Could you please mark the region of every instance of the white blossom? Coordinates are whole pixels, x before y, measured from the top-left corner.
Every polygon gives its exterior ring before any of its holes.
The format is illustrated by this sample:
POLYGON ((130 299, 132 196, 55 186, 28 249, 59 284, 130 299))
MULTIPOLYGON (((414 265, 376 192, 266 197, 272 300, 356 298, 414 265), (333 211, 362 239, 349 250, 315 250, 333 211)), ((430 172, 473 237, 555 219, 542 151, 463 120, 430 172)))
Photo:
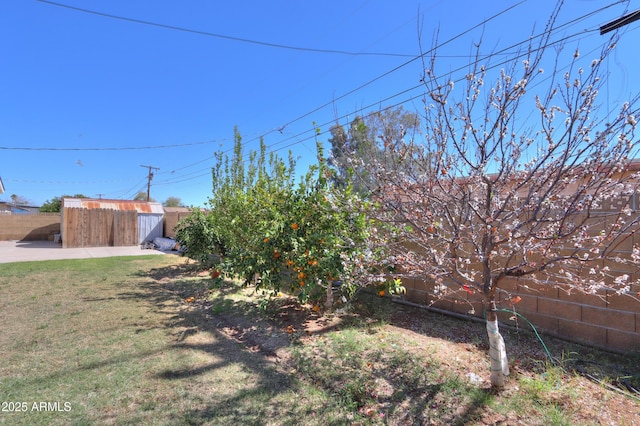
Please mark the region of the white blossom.
POLYGON ((627 282, 629 278, 629 275, 625 274, 622 275, 617 277, 616 277, 614 281, 616 285, 621 285, 627 282))

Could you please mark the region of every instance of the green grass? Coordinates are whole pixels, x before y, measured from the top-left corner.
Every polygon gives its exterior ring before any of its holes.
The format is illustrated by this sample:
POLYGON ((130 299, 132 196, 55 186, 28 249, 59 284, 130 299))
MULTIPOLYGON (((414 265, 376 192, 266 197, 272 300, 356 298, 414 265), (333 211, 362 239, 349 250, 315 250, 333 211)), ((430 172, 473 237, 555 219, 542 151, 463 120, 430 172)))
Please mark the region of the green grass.
MULTIPOLYGON (((251 290, 230 281, 211 289, 212 281, 180 258, 169 256, 147 256, 0 264, 0 352, 0 394, 4 403, 27 403, 27 412, 0 412, 0 424, 22 425, 45 424, 162 424, 323 425, 366 424, 477 424, 503 421, 509 424, 595 424, 604 411, 614 418, 619 406, 626 410, 622 418, 640 417, 640 403, 587 383, 583 378, 545 363, 543 358, 525 354, 536 342, 525 335, 505 333, 509 349, 519 360, 506 391, 495 393, 485 385, 472 385, 465 375, 471 370, 482 376, 488 372, 487 351, 474 341, 483 342, 482 325, 467 323, 392 303, 365 293, 345 313, 321 316, 285 297, 273 299, 265 307, 251 290), (588 400, 593 410, 585 411, 588 400)), ((564 349, 561 343, 548 343, 556 354, 564 349)), ((609 357, 611 365, 635 360, 609 357)))

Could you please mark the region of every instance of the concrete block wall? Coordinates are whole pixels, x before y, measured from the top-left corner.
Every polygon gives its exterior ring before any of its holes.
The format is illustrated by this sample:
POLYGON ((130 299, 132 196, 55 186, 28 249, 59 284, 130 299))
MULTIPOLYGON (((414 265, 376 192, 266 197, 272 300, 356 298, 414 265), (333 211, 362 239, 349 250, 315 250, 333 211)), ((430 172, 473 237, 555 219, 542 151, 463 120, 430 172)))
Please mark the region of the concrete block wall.
POLYGON ((60 232, 60 213, 35 213, 33 214, 0 214, 0 240, 4 241, 19 240, 53 240, 53 235, 60 232))
MULTIPOLYGON (((532 286, 531 283, 523 284, 515 279, 505 284, 498 298, 498 307, 515 311, 525 317, 540 331, 575 342, 618 352, 640 352, 640 305, 639 288, 634 287, 626 294, 617 294, 612 291, 605 291, 596 295, 586 294, 574 291, 570 293, 557 286, 532 286), (520 301, 514 305, 510 299, 519 295, 520 301)), ((434 284, 417 278, 405 278, 403 282, 407 291, 407 301, 450 311, 455 313, 483 317, 483 307, 481 295, 458 292, 455 298, 446 298, 438 300, 433 294, 434 284)), ((500 320, 505 324, 514 325, 510 313, 499 313, 500 320)), ((520 327, 528 327, 527 323, 519 322, 520 327)))
POLYGON ((174 229, 178 222, 189 215, 190 215, 190 212, 165 212, 164 216, 164 220, 163 227, 164 236, 170 238, 175 238, 175 231, 174 229))

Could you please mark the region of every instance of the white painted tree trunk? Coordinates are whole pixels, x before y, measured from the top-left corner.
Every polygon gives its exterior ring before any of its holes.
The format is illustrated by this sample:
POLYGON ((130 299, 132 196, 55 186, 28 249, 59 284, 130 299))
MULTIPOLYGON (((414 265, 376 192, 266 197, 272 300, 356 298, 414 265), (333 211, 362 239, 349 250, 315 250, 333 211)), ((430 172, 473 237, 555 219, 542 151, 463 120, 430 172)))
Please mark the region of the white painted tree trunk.
POLYGON ((499 331, 498 323, 497 319, 493 320, 487 320, 486 324, 490 347, 490 362, 491 370, 490 381, 492 386, 500 388, 505 386, 505 376, 509 376, 509 370, 505 344, 502 336, 499 331))

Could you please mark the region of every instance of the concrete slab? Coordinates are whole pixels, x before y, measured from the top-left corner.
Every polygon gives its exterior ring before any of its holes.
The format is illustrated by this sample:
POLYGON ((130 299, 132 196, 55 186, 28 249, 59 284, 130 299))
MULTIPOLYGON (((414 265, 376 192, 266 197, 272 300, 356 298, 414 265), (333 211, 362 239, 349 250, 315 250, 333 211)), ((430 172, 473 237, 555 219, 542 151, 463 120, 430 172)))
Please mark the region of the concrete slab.
POLYGON ((75 248, 62 248, 61 244, 50 241, 0 241, 0 263, 4 263, 45 260, 70 259, 95 258, 103 257, 124 256, 134 256, 155 254, 160 255, 166 254, 165 252, 153 249, 142 249, 140 245, 123 247, 97 247, 75 248))

